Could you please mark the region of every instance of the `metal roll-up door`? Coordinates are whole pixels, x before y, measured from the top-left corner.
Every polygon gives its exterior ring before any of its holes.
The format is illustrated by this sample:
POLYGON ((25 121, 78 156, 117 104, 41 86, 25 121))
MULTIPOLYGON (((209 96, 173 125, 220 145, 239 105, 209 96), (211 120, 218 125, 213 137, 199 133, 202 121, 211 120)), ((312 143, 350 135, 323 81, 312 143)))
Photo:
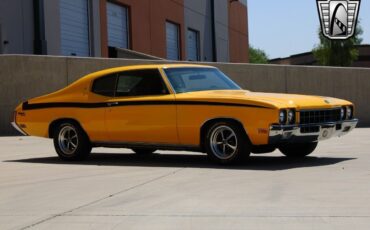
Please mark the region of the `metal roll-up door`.
POLYGON ((128 39, 128 12, 127 8, 119 5, 108 2, 107 5, 107 9, 108 31, 108 47, 128 48, 129 44, 128 39))
POLYGON ((194 30, 189 29, 187 32, 187 59, 190 61, 199 61, 199 45, 198 32, 194 30))
POLYGON ((179 47, 179 29, 178 25, 174 24, 175 23, 166 22, 166 35, 167 55, 167 59, 170 60, 179 60, 180 56, 179 47))
POLYGON ((90 56, 89 31, 88 0, 60 0, 60 13, 61 35, 61 54, 67 56, 90 56))

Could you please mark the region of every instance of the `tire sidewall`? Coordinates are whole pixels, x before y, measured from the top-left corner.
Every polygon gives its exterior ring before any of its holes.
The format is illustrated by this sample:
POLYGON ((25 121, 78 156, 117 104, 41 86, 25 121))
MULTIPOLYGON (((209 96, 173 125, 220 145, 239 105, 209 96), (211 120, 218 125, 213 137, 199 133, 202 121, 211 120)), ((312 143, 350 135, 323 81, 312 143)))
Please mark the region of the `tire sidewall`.
POLYGON ((218 122, 210 126, 210 127, 207 132, 205 140, 206 141, 205 146, 208 157, 213 161, 217 163, 224 164, 234 164, 246 159, 250 154, 250 150, 246 135, 242 128, 241 128, 237 125, 231 122, 218 122), (221 126, 226 126, 232 129, 236 135, 237 141, 237 149, 235 153, 230 157, 226 159, 222 159, 217 156, 213 151, 211 145, 211 136, 214 130, 221 126))
POLYGON ((81 160, 85 159, 89 154, 91 151, 91 145, 86 135, 80 127, 76 124, 72 122, 64 122, 60 124, 59 124, 55 130, 53 136, 53 140, 55 149, 59 157, 63 159, 68 161, 81 160), (77 135, 78 140, 78 144, 73 154, 67 154, 63 152, 59 144, 59 137, 61 130, 68 126, 74 129, 77 135))

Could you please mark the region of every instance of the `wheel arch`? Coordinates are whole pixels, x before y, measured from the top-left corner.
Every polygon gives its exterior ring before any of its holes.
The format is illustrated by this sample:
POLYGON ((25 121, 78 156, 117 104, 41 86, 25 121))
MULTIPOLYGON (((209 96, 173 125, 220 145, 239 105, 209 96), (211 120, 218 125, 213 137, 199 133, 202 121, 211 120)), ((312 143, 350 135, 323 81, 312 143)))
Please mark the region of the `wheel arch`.
POLYGON ((75 124, 83 131, 85 135, 89 138, 88 134, 86 132, 79 121, 77 119, 71 118, 60 118, 51 122, 48 129, 48 136, 49 138, 53 138, 53 133, 57 126, 58 125, 64 122, 70 122, 75 124))
POLYGON ((235 118, 227 117, 221 117, 219 118, 213 118, 208 120, 203 123, 200 129, 200 146, 202 151, 205 152, 205 148, 206 134, 208 129, 214 124, 218 122, 230 122, 235 124, 239 126, 243 131, 248 142, 251 144, 251 142, 247 132, 242 122, 239 120, 235 118))

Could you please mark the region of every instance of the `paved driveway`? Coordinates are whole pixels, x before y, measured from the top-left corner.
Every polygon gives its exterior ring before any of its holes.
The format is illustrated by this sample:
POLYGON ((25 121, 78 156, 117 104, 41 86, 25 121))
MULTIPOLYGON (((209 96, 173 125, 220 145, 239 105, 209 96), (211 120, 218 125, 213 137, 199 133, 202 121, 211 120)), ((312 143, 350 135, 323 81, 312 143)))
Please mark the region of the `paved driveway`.
POLYGON ((10 137, 0 138, 0 229, 124 229, 268 229, 370 229, 370 129, 357 129, 348 136, 323 142, 312 156, 302 160, 290 160, 281 156, 278 151, 267 155, 253 155, 247 164, 231 167, 220 167, 208 162, 206 156, 194 153, 161 151, 157 154, 147 157, 137 156, 128 150, 106 149, 96 149, 88 161, 73 164, 62 162, 56 157, 50 140, 28 137, 10 137))

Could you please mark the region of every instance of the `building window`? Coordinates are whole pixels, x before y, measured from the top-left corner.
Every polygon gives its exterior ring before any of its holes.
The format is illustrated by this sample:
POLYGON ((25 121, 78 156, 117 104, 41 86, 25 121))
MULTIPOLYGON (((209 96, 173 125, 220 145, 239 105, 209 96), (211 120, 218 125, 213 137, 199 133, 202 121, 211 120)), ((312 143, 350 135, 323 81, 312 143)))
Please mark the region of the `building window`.
POLYGON ((61 36, 61 54, 67 56, 90 56, 89 25, 89 6, 87 0, 76 0, 72 1, 68 0, 60 0, 60 14, 61 36))
POLYGON ((110 52, 111 50, 109 57, 113 57, 112 53, 114 53, 115 48, 120 48, 129 49, 129 35, 128 8, 120 5, 114 4, 110 2, 107 2, 107 6, 108 40, 108 45, 110 52))
POLYGON ((191 29, 188 29, 187 34, 187 60, 192 61, 200 61, 200 51, 199 36, 199 32, 195 30, 191 29))
POLYGON ((176 24, 170 22, 166 22, 166 35, 167 55, 167 59, 170 60, 179 60, 180 58, 180 51, 179 32, 179 26, 176 24))

